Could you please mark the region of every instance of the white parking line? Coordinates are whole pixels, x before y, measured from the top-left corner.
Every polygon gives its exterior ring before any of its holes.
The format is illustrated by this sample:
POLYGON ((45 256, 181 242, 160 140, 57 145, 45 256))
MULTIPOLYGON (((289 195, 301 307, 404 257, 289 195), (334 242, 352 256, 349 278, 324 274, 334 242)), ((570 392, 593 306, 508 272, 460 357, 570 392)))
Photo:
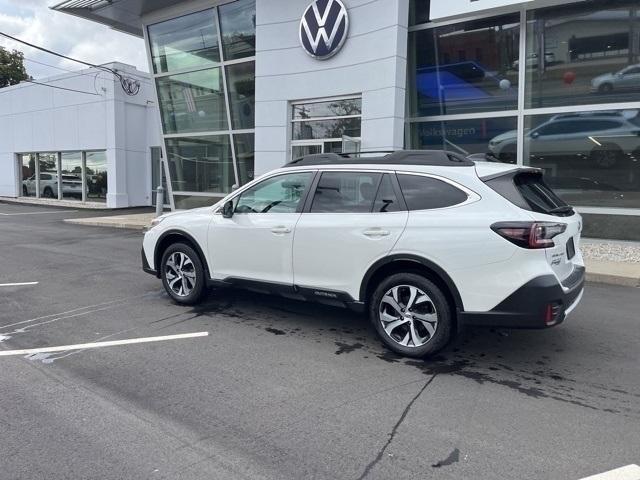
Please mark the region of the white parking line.
POLYGON ((20 283, 12 283, 0 284, 0 287, 6 287, 25 286, 36 285, 40 282, 24 282, 20 283))
POLYGON ((40 215, 54 213, 67 213, 76 212, 79 210, 49 210, 51 211, 36 212, 32 212, 10 213, 6 213, 0 212, 0 216, 10 216, 31 215, 40 215))
POLYGON ((209 332, 197 332, 192 333, 133 339, 80 344, 63 346, 16 350, 4 351, 0 351, 0 356, 7 356, 28 355, 40 353, 44 353, 59 352, 73 350, 99 348, 124 345, 156 342, 172 340, 193 338, 209 336, 209 332))
POLYGON ((640 466, 633 464, 623 467, 600 474, 592 476, 587 477, 580 480, 640 480, 640 466))

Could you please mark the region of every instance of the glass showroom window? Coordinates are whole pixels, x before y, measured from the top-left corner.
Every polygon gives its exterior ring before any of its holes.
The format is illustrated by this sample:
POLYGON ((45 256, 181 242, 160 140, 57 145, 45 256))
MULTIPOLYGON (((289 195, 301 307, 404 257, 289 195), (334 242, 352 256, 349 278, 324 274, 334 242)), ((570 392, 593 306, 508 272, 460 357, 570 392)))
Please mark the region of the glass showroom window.
POLYGON ((58 198, 58 184, 57 161, 57 153, 41 153, 38 155, 39 163, 39 196, 43 198, 58 198))
POLYGON ((216 10, 212 9, 177 18, 169 21, 149 26, 149 33, 152 61, 155 73, 164 73, 187 69, 204 68, 217 64, 220 60, 220 53, 218 41, 218 32, 216 27, 217 17, 216 10))
POLYGON ((234 184, 242 185, 253 178, 254 143, 255 71, 255 0, 240 0, 220 6, 148 26, 148 37, 157 89, 170 177, 169 182, 175 206, 180 208, 214 204, 213 196, 221 196, 229 192, 234 184))
POLYGON ((157 88, 164 131, 166 134, 227 130, 228 128, 221 68, 214 68, 205 70, 159 78, 157 82, 157 88))
POLYGON ((82 164, 82 152, 63 152, 61 155, 62 191, 63 199, 68 200, 83 200, 83 192, 82 188, 83 183, 82 176, 83 169, 82 164))
POLYGON ((518 94, 518 74, 520 14, 504 16, 438 27, 411 31, 409 43, 410 53, 409 81, 411 117, 486 112, 494 110, 517 110, 518 94))
POLYGON ((534 10, 528 13, 527 27, 526 78, 526 108, 532 108, 558 106, 640 101, 640 43, 638 39, 640 28, 640 7, 637 1, 607 1, 572 5, 554 8, 534 10))
POLYGON ((98 152, 86 152, 85 174, 86 180, 87 200, 97 202, 106 202, 108 180, 107 171, 107 162, 106 155, 104 151, 98 152))
POLYGON ((482 118, 481 119, 428 121, 411 123, 411 148, 420 149, 441 149, 461 154, 466 156, 474 154, 485 154, 505 163, 516 163, 517 155, 517 117, 482 118))
POLYGON ((229 136, 225 135, 217 135, 219 136, 168 138, 166 144, 171 182, 174 192, 208 192, 224 195, 230 192, 235 181, 234 165, 232 159, 229 136))
POLYGON ((22 196, 27 197, 32 196, 30 197, 36 196, 36 154, 24 154, 19 156, 19 162, 21 170, 21 190, 22 196))
POLYGON ((600 111, 528 116, 525 120, 525 134, 524 138, 525 164, 544 169, 547 182, 570 204, 585 206, 637 208, 640 202, 640 118, 638 109, 615 111, 600 111))
POLYGON ((310 154, 336 152, 350 152, 359 151, 361 132, 362 101, 359 96, 355 98, 346 98, 309 103, 301 103, 292 105, 292 159, 310 154))
POLYGON ((107 167, 106 152, 102 151, 89 152, 35 153, 23 154, 18 157, 21 168, 21 187, 23 196, 58 199, 106 202, 107 188, 107 167))

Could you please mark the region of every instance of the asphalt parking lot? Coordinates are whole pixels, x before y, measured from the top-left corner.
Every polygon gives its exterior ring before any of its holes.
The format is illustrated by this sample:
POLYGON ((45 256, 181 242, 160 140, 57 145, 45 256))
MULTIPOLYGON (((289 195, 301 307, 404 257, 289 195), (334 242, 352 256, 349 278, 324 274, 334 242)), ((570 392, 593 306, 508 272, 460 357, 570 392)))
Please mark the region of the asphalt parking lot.
POLYGON ((51 208, 0 204, 0 353, 6 351, 208 332, 207 336, 25 355, 0 356, 0 479, 288 479, 578 479, 640 461, 640 291, 628 288, 589 284, 582 304, 563 326, 545 331, 468 330, 438 358, 426 361, 398 358, 383 349, 365 319, 351 312, 240 291, 215 290, 204 305, 192 309, 172 304, 158 280, 140 271, 141 233, 61 223, 63 218, 95 214, 51 208))

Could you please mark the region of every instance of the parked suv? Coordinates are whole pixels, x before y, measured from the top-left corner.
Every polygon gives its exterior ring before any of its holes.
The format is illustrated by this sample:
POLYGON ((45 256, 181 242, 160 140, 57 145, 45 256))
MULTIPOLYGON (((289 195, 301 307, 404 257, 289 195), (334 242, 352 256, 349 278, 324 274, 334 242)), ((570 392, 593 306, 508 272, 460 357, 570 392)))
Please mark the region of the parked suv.
POLYGON ((585 269, 579 246, 582 223, 580 215, 548 189, 540 170, 487 162, 474 162, 443 151, 403 151, 376 158, 350 158, 335 154, 310 155, 252 181, 213 206, 159 216, 145 235, 142 253, 143 270, 162 279, 166 291, 177 304, 194 304, 202 299, 210 286, 229 285, 257 288, 262 291, 366 311, 382 341, 397 353, 418 358, 439 351, 464 325, 541 328, 557 325, 576 307, 582 295, 585 269))

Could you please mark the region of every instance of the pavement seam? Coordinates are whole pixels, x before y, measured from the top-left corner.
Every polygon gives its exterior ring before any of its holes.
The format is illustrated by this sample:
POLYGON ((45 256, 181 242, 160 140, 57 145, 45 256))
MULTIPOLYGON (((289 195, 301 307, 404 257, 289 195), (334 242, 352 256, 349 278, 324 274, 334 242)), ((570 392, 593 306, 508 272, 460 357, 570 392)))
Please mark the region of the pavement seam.
POLYGON ((413 405, 421 395, 437 376, 437 373, 432 376, 410 401, 405 408, 392 430, 388 435, 389 437, 386 443, 378 453, 375 459, 368 464, 358 480, 362 480, 366 478, 371 471, 382 458, 385 452, 392 442, 400 426, 406 418, 413 405))

